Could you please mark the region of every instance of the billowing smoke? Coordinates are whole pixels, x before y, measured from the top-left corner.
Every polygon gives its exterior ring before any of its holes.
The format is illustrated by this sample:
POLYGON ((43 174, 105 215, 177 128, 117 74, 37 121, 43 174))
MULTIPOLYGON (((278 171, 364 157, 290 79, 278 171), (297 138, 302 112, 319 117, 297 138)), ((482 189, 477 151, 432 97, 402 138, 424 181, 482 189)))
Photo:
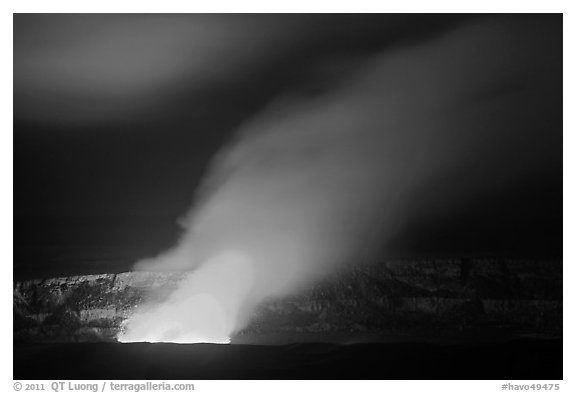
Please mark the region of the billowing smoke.
POLYGON ((266 111, 243 126, 213 160, 191 212, 181 221, 185 231, 175 247, 161 255, 138 263, 137 269, 189 272, 176 291, 164 301, 140 311, 127 321, 120 341, 226 342, 230 335, 247 324, 254 309, 264 300, 295 293, 343 264, 357 261, 385 244, 413 215, 441 214, 472 194, 494 192, 531 174, 553 155, 544 145, 535 157, 534 149, 539 143, 539 127, 526 127, 544 116, 538 110, 547 82, 538 76, 549 73, 544 33, 528 23, 513 23, 491 20, 473 23, 428 41, 389 49, 356 64, 354 69, 322 91, 312 96, 296 92, 279 98, 266 111), (448 176, 457 177, 457 186, 428 197, 421 192, 448 176), (514 152, 500 147, 518 146, 514 152), (523 110, 510 112, 519 105, 523 110), (477 159, 489 155, 492 159, 477 159), (532 51, 534 45, 543 47, 532 51))

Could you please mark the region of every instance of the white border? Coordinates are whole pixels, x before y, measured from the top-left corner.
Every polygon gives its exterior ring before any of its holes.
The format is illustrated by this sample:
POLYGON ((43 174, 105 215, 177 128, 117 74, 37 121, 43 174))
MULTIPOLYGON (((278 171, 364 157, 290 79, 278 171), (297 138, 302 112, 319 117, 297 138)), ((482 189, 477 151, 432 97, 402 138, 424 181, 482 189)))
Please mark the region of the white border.
MULTIPOLYGON (((575 196, 575 184, 572 175, 576 169, 574 145, 576 128, 573 115, 576 105, 574 98, 574 73, 576 69, 574 58, 575 19, 573 1, 538 0, 520 1, 486 0, 475 2, 436 0, 380 2, 368 0, 343 1, 339 0, 326 1, 294 0, 281 3, 269 1, 233 0, 198 3, 191 1, 135 1, 103 0, 95 2, 34 0, 3 2, 0 24, 3 60, 0 64, 2 68, 2 129, 0 145, 0 168, 3 187, 2 191, 0 248, 3 252, 2 265, 3 288, 0 300, 5 323, 1 324, 2 336, 9 345, 4 345, 2 353, 1 382, 2 391, 13 391, 12 370, 12 330, 7 315, 11 315, 11 297, 8 292, 11 287, 12 272, 13 174, 12 91, 12 13, 95 12, 141 13, 190 12, 202 13, 206 12, 253 13, 272 12, 367 12, 371 13, 378 12, 478 12, 482 13, 495 12, 527 13, 540 12, 564 13, 564 231, 564 278, 568 279, 564 285, 564 359, 564 380, 561 384, 561 391, 575 391, 572 373, 574 369, 574 340, 569 332, 575 332, 573 304, 575 285, 570 282, 574 272, 575 256, 574 250, 575 196)), ((519 381, 288 381, 284 382, 270 381, 196 381, 198 390, 203 392, 244 390, 254 392, 274 391, 278 393, 299 390, 326 389, 339 392, 349 392, 353 390, 403 392, 407 391, 446 392, 490 392, 499 391, 502 383, 523 383, 519 381)))

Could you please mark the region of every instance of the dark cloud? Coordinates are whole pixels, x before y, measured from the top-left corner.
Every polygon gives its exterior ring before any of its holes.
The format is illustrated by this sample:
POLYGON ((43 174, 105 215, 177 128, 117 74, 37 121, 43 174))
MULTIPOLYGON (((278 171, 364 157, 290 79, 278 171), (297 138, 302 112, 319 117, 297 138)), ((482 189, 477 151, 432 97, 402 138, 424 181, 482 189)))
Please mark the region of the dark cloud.
POLYGON ((266 17, 213 15, 16 15, 15 20, 15 92, 17 109, 22 108, 25 112, 16 111, 16 115, 28 119, 38 117, 42 120, 85 123, 92 121, 108 122, 119 116, 136 116, 170 96, 179 84, 186 83, 193 89, 200 89, 230 75, 248 69, 268 52, 285 46, 290 37, 288 31, 299 35, 298 21, 266 17))
POLYGON ((455 17, 428 18, 399 16, 275 15, 171 15, 58 14, 54 15, 15 15, 14 76, 15 114, 19 120, 71 124, 80 126, 92 123, 112 123, 121 120, 133 122, 148 111, 168 110, 172 116, 186 110, 192 113, 202 113, 214 89, 219 90, 226 86, 241 87, 247 82, 265 90, 268 83, 282 88, 306 67, 322 58, 343 52, 347 56, 407 37, 422 29, 433 31, 459 18, 455 17))

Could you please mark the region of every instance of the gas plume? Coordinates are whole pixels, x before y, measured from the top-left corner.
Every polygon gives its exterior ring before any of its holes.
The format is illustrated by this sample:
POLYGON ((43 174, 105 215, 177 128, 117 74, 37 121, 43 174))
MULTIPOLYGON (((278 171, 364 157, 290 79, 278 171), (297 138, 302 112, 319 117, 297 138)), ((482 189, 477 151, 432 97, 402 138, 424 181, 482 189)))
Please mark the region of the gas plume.
POLYGON ((546 52, 546 32, 525 22, 511 23, 497 19, 475 22, 427 41, 386 50, 362 61, 323 91, 310 95, 296 91, 277 99, 264 112, 240 128, 233 139, 214 158, 191 211, 181 222, 184 231, 176 246, 157 257, 137 263, 138 270, 181 270, 187 276, 167 300, 137 312, 127 320, 119 341, 227 342, 233 333, 247 325, 256 306, 267 299, 294 294, 345 263, 357 261, 379 249, 415 215, 443 214, 477 193, 493 193, 536 172, 558 152, 540 144, 541 128, 532 125, 551 115, 540 110, 540 102, 548 98, 547 83, 555 53, 544 59, 541 54, 546 52), (455 178, 457 186, 425 196, 421 192, 449 176, 455 178), (516 140, 514 153, 503 147, 516 140), (519 105, 526 110, 509 110, 519 105), (491 160, 476 158, 491 155, 491 160))

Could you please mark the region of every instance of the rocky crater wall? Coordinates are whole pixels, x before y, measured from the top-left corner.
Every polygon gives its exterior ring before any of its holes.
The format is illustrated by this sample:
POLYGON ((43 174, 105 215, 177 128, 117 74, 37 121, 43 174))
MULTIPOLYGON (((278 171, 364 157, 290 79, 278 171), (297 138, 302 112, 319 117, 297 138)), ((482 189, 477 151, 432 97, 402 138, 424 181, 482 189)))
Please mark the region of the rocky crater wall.
MULTIPOLYGON (((562 337, 562 261, 541 261, 480 258, 472 259, 416 260, 392 261, 337 272, 296 296, 268 301, 261 305, 246 328, 236 334, 237 338, 270 334, 333 334, 399 336, 414 337, 468 334, 480 337, 496 335, 562 337)), ((14 339, 17 343, 28 342, 114 341, 123 321, 140 305, 151 299, 159 299, 168 294, 183 277, 183 273, 128 272, 124 273, 66 277, 15 282, 13 290, 14 339)))

